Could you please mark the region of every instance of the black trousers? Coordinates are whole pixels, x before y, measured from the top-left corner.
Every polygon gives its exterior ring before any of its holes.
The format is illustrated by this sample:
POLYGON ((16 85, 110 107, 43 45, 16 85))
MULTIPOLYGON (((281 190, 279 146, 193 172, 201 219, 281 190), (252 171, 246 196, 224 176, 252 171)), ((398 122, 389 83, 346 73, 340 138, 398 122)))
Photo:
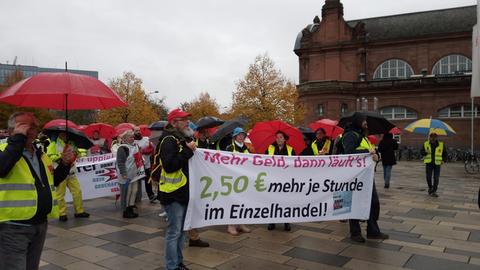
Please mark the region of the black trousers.
POLYGON ((150 183, 148 182, 150 178, 151 174, 151 169, 149 168, 147 169, 145 169, 145 171, 146 177, 144 181, 145 183, 145 189, 148 196, 150 198, 155 195, 152 188, 152 184, 150 181, 150 183))
MULTIPOLYGON (((367 223, 367 235, 370 236, 375 236, 380 234, 380 230, 377 221, 379 218, 380 209, 380 205, 378 196, 375 185, 374 183, 373 187, 371 204, 369 220, 368 218, 367 223)), ((352 236, 356 236, 361 235, 361 228, 359 222, 359 220, 354 219, 350 219, 349 222, 350 228, 350 232, 352 236)))
POLYGON ((430 164, 426 164, 426 178, 427 184, 429 188, 429 193, 433 193, 437 191, 438 186, 439 182, 440 170, 440 165, 436 165, 432 163, 428 163, 430 164), (432 181, 432 172, 433 174, 433 184, 432 181))
POLYGON ((47 230, 47 222, 28 226, 17 225, 4 223, 0 223, 0 269, 5 270, 37 270, 39 267, 40 259, 44 244, 47 230))

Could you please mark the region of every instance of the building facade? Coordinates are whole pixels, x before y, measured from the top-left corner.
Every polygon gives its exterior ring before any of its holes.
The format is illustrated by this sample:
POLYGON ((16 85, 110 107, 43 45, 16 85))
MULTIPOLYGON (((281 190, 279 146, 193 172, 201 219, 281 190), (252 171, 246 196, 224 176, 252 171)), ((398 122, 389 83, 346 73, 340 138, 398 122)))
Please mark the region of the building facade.
MULTIPOLYGON (((64 72, 66 69, 48 68, 41 67, 35 66, 21 65, 1 64, 0 62, 0 86, 4 86, 7 80, 11 75, 17 71, 22 72, 22 77, 26 78, 30 77, 39 73, 46 72, 64 72)), ((85 75, 93 77, 98 79, 98 71, 78 70, 70 70, 69 68, 68 72, 72 73, 85 75)))
MULTIPOLYGON (((305 110, 305 120, 307 124, 321 118, 339 119, 345 113, 362 110, 377 110, 401 129, 413 121, 423 118, 437 118, 450 124, 457 133, 456 137, 442 138, 449 147, 466 149, 470 147, 471 107, 470 91, 472 62, 472 29, 476 22, 476 6, 471 6, 348 21, 344 20, 342 3, 338 0, 326 0, 323 6, 321 19, 317 17, 297 35, 294 51, 299 58, 299 100, 305 110)), ((400 140, 403 146, 420 147, 426 137, 402 131, 400 140)), ((480 111, 477 97, 474 110, 474 124, 476 132, 480 134, 480 111)), ((480 136, 475 136, 475 144, 477 151, 480 146, 480 136)))

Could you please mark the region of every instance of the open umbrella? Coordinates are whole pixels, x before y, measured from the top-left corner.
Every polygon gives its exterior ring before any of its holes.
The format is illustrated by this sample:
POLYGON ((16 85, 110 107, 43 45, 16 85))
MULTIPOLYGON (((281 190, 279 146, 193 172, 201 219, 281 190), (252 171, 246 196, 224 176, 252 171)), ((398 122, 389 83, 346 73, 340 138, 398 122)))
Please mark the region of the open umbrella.
POLYGON ((116 132, 116 136, 118 136, 122 134, 123 133, 128 130, 132 130, 133 131, 135 127, 135 125, 131 123, 120 123, 122 124, 118 124, 115 128, 116 132))
MULTIPOLYGON (((116 107, 128 106, 116 92, 97 79, 89 76, 65 72, 60 72, 56 73, 41 73, 25 79, 11 86, 0 94, 0 101, 9 104, 20 107, 26 107, 43 108, 59 110, 64 110, 66 119, 68 120, 68 110, 108 109, 116 107)), ((68 128, 68 121, 66 124, 68 128)))
POLYGON ((296 128, 304 135, 302 136, 304 136, 310 139, 311 140, 313 140, 315 138, 315 134, 313 130, 308 127, 304 127, 300 126, 296 128))
POLYGON ((294 148, 296 153, 301 153, 305 147, 305 145, 302 134, 299 130, 292 126, 282 121, 278 120, 268 121, 256 123, 249 135, 250 140, 251 140, 254 147, 258 153, 264 153, 267 149, 269 145, 275 142, 275 137, 277 132, 281 131, 286 134, 290 138, 287 140, 287 144, 294 148))
POLYGON ((378 138, 374 135, 368 135, 367 138, 371 144, 377 145, 378 143, 378 138))
POLYGON ((212 142, 216 142, 220 140, 224 137, 231 134, 233 130, 237 127, 243 127, 248 123, 248 119, 244 116, 240 116, 236 118, 228 121, 226 121, 221 125, 219 126, 217 131, 212 136, 210 139, 212 142))
POLYGON ((75 110, 104 109, 127 106, 117 93, 100 81, 95 78, 89 76, 65 72, 59 72, 57 73, 40 73, 16 83, 0 94, 0 101, 20 107, 26 107, 45 108, 59 110, 75 110))
POLYGON ((452 127, 446 123, 440 120, 436 119, 420 119, 408 125, 405 130, 410 132, 419 134, 428 135, 432 133, 436 133, 438 135, 447 136, 451 136, 456 134, 452 127))
POLYGON ((52 139, 56 139, 57 138, 59 133, 64 132, 66 132, 68 137, 68 141, 73 141, 76 147, 86 149, 88 149, 93 146, 93 143, 88 139, 90 138, 86 137, 84 133, 78 130, 69 127, 63 126, 53 126, 48 128, 44 129, 44 133, 50 138, 52 139))
POLYGON ((351 124, 353 119, 354 115, 360 113, 366 116, 366 122, 367 120, 369 134, 383 134, 388 132, 396 126, 393 124, 384 117, 377 112, 351 112, 344 117, 340 119, 338 126, 344 128, 350 124, 351 124))
POLYGON ((322 119, 317 121, 310 124, 309 126, 312 130, 314 132, 321 128, 325 130, 327 138, 328 137, 334 139, 339 135, 343 133, 344 129, 338 126, 338 121, 334 120, 326 119, 322 119))
POLYGON ((85 131, 88 126, 89 125, 78 125, 78 130, 84 132, 85 134, 85 131))
POLYGON ((395 127, 393 128, 388 132, 394 135, 398 135, 401 134, 401 130, 397 127, 395 127))
POLYGON ((100 137, 102 138, 111 139, 111 138, 116 136, 116 132, 114 127, 108 124, 104 123, 91 123, 84 131, 84 132, 88 137, 92 137, 94 132, 96 131, 98 132, 100 137))
POLYGON ((149 137, 152 133, 148 126, 145 124, 141 124, 143 125, 139 125, 140 131, 143 137, 149 137))
POLYGON ((68 127, 78 130, 79 130, 79 127, 73 122, 69 120, 63 119, 55 119, 46 123, 43 128, 46 129, 53 127, 64 127, 68 125, 68 127))
POLYGON ((201 118, 195 123, 197 127, 197 129, 210 128, 214 127, 219 126, 225 122, 216 117, 210 116, 206 116, 201 118))
POLYGON ((158 121, 153 123, 149 125, 150 130, 163 130, 164 128, 168 123, 169 122, 165 121, 161 120, 163 121, 158 121))

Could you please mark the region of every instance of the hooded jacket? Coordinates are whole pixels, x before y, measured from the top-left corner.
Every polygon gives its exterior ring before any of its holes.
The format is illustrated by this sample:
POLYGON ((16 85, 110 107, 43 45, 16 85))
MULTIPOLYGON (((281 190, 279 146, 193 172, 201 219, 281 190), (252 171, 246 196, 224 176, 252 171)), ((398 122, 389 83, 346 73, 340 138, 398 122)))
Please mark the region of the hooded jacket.
POLYGON ((345 128, 344 134, 342 140, 344 150, 344 154, 349 154, 368 153, 368 150, 355 150, 361 144, 362 138, 366 136, 362 128, 362 123, 366 118, 363 114, 359 113, 355 113, 352 119, 352 123, 345 128))

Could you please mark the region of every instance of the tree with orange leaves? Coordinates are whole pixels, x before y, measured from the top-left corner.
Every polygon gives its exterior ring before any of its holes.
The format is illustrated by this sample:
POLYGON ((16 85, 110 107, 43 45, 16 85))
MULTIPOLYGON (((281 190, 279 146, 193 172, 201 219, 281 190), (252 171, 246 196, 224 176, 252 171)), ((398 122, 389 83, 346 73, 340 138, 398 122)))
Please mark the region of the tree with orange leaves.
POLYGON ((199 96, 195 98, 191 101, 182 103, 180 106, 183 110, 188 112, 192 115, 191 118, 194 122, 201 118, 205 116, 209 116, 220 117, 220 106, 215 99, 210 96, 207 92, 202 92, 199 96))
POLYGON ((254 63, 250 65, 247 73, 243 79, 237 82, 236 89, 233 93, 233 99, 231 115, 246 115, 250 120, 250 125, 260 121, 265 121, 278 119, 294 125, 301 123, 303 119, 303 109, 298 103, 298 93, 294 83, 286 79, 280 70, 276 69, 274 62, 267 54, 256 56, 254 63))

